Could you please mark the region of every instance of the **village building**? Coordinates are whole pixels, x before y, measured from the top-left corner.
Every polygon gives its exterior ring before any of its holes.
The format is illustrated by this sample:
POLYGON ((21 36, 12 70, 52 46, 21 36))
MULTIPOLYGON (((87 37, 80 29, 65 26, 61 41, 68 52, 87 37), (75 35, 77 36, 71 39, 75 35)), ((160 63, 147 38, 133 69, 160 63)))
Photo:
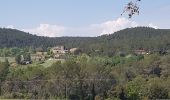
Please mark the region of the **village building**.
POLYGON ((51 50, 51 51, 54 55, 54 58, 57 59, 64 59, 65 58, 65 54, 69 53, 69 49, 68 51, 64 46, 55 46, 57 47, 53 47, 51 50))
POLYGON ((32 54, 31 57, 32 61, 45 61, 45 56, 44 55, 36 54, 32 54))
POLYGON ((55 54, 64 54, 68 53, 68 50, 63 46, 57 46, 55 47, 54 47, 50 50, 55 54))
POLYGON ((80 54, 81 53, 81 49, 77 48, 72 48, 71 50, 70 48, 70 53, 76 55, 80 54))
POLYGON ((45 61, 45 55, 47 55, 47 52, 37 51, 39 52, 34 53, 36 54, 31 54, 31 57, 32 61, 45 61))
POLYGON ((149 55, 150 53, 151 52, 143 49, 137 49, 139 50, 134 50, 134 53, 138 55, 149 55))

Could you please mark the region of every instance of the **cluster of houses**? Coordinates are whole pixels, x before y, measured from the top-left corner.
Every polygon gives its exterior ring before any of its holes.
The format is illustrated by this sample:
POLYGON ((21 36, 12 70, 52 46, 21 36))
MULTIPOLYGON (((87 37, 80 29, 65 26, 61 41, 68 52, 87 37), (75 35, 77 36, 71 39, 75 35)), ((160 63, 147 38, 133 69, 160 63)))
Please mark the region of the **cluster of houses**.
POLYGON ((134 50, 134 53, 138 55, 147 55, 151 54, 151 51, 143 49, 136 49, 138 50, 134 50))
MULTIPOLYGON (((77 48, 73 48, 69 49, 65 48, 65 46, 58 46, 51 48, 50 51, 52 55, 52 58, 57 59, 66 59, 68 53, 69 54, 77 55, 81 53, 81 49, 77 48)), ((46 57, 48 56, 47 52, 39 51, 40 52, 36 52, 36 54, 31 54, 31 59, 34 61, 45 61, 46 57)), ((151 54, 151 51, 150 50, 142 49, 137 49, 133 51, 134 54, 139 55, 147 55, 151 54)))
MULTIPOLYGON (((57 59, 66 59, 67 55, 67 54, 71 54, 76 55, 81 53, 81 50, 79 48, 75 48, 69 49, 65 48, 65 46, 58 46, 51 48, 51 50, 50 51, 52 55, 52 58, 57 59)), ((31 54, 31 59, 34 61, 45 61, 46 57, 50 56, 46 53, 48 52, 44 52, 42 51, 40 52, 36 52, 36 54, 31 54)))
MULTIPOLYGON (((23 60, 24 61, 23 64, 28 64, 32 63, 32 61, 45 61, 47 58, 61 60, 66 59, 68 54, 77 55, 81 53, 81 49, 77 48, 74 48, 68 49, 63 46, 57 46, 50 49, 50 54, 46 52, 42 51, 38 51, 34 54, 31 54, 31 61, 25 61, 23 60)), ((133 51, 134 54, 139 55, 147 55, 151 54, 151 51, 149 50, 141 49, 137 49, 133 51)), ((158 52, 160 53, 164 53, 166 52, 162 50, 160 51, 158 52)))
POLYGON ((161 55, 169 54, 170 52, 170 50, 166 49, 164 49, 152 50, 140 49, 136 49, 138 50, 134 50, 134 54, 139 55, 149 55, 153 53, 157 53, 161 55))
POLYGON ((52 53, 54 58, 57 59, 64 59, 65 55, 69 53, 69 49, 68 51, 64 46, 55 46, 57 47, 53 47, 51 50, 52 53))

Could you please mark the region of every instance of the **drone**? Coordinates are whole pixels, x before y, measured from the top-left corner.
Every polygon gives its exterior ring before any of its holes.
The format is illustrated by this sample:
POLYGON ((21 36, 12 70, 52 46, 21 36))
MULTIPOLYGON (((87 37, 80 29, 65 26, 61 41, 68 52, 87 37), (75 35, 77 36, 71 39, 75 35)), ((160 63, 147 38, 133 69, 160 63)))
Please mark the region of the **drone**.
POLYGON ((142 1, 141 0, 137 0, 134 2, 135 1, 130 1, 125 7, 122 14, 121 13, 121 17, 124 13, 128 13, 129 18, 132 18, 133 15, 139 15, 139 9, 138 2, 142 1))

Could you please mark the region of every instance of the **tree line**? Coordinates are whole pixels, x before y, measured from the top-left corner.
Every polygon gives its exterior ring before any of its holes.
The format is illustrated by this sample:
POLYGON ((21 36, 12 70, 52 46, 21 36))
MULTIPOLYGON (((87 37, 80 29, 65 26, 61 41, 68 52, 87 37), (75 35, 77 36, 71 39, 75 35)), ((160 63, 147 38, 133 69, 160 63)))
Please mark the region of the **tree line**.
POLYGON ((134 28, 130 28, 119 31, 109 35, 104 35, 96 37, 56 37, 54 38, 46 37, 31 35, 31 34, 16 30, 12 29, 7 29, 1 28, 0 31, 0 47, 3 48, 9 48, 13 47, 26 48, 24 47, 30 48, 30 47, 35 49, 40 47, 44 49, 43 50, 47 51, 47 48, 59 45, 63 45, 67 48, 75 48, 73 47, 81 48, 83 52, 93 55, 95 54, 114 55, 116 51, 117 52, 122 51, 126 52, 130 52, 136 49, 145 49, 155 51, 164 50, 168 50, 170 47, 170 39, 169 41, 170 35, 170 30, 166 29, 155 29, 147 27, 138 27, 134 28))

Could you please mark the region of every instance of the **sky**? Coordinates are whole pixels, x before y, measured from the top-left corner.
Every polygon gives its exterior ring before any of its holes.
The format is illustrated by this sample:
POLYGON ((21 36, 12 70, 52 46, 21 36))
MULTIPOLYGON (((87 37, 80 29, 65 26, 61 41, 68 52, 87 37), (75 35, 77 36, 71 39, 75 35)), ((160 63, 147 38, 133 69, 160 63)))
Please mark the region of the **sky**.
POLYGON ((143 0, 139 3, 140 9, 140 15, 135 16, 131 19, 128 19, 127 13, 121 16, 124 6, 131 0, 0 0, 0 27, 16 29, 20 30, 41 36, 57 37, 64 36, 90 36, 90 37, 103 35, 104 34, 111 34, 122 29, 128 28, 130 27, 145 26, 154 27, 152 28, 170 29, 170 0, 143 0))

